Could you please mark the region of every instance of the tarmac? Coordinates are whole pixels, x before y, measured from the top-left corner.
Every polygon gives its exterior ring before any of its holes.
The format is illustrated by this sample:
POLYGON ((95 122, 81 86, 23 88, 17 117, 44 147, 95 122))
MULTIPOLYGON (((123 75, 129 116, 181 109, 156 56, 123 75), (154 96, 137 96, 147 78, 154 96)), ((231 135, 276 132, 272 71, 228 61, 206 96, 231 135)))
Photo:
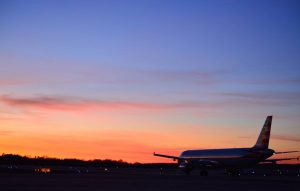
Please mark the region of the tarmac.
POLYGON ((55 173, 46 171, 37 173, 21 172, 23 173, 9 172, 0 172, 0 191, 13 190, 43 190, 47 191, 54 190, 70 190, 74 191, 85 190, 93 190, 110 191, 114 190, 121 191, 149 190, 176 191, 212 190, 233 191, 237 190, 248 191, 273 190, 271 191, 282 190, 291 191, 296 190, 300 190, 300 177, 298 169, 292 172, 282 171, 279 172, 275 171, 258 172, 246 171, 239 176, 229 176, 220 170, 212 170, 207 177, 200 176, 198 172, 194 171, 191 175, 185 175, 180 170, 174 169, 169 169, 165 170, 159 169, 143 169, 137 168, 121 169, 93 169, 75 168, 76 170, 71 172, 67 171, 58 171, 55 173))

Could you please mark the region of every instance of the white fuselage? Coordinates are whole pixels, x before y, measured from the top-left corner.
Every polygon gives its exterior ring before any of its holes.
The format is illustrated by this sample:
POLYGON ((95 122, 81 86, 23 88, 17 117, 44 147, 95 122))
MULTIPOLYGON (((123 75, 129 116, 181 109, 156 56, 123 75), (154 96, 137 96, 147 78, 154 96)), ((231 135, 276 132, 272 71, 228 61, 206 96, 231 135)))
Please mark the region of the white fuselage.
MULTIPOLYGON (((260 150, 252 148, 231 148, 227 149, 217 149, 195 150, 187 150, 181 153, 180 157, 183 158, 187 159, 192 162, 193 165, 197 165, 197 163, 205 164, 205 160, 211 163, 213 162, 217 165, 222 166, 244 166, 256 164, 259 162, 264 160, 268 158, 273 155, 274 151, 270 149, 264 149, 260 150)), ((183 161, 179 161, 179 163, 181 162, 183 161)))

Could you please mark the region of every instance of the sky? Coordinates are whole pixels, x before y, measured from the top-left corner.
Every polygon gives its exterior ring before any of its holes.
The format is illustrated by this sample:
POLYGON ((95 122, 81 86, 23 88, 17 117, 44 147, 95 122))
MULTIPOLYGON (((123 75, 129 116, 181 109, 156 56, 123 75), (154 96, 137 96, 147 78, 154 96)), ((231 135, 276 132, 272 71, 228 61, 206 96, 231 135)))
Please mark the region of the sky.
POLYGON ((70 0, 32 1, 0 0, 0 153, 11 153, 32 156, 44 156, 64 158, 95 159, 120 159, 130 162, 171 162, 170 160, 152 156, 153 152, 175 155, 186 149, 224 148, 251 147, 255 142, 267 115, 274 115, 273 121, 270 146, 277 151, 300 150, 300 140, 300 5, 299 1, 281 0, 264 1, 226 0, 181 1, 177 0, 146 0, 140 1, 106 0, 92 1, 70 0))

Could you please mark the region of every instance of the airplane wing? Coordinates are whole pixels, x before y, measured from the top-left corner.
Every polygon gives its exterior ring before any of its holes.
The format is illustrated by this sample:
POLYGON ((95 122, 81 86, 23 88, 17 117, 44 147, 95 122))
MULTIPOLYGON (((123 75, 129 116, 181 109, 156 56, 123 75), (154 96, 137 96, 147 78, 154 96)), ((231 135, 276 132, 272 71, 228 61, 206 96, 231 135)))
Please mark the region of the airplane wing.
POLYGON ((162 157, 166 158, 170 158, 174 160, 181 160, 188 161, 192 163, 197 163, 198 165, 205 166, 211 166, 220 165, 219 162, 210 160, 202 159, 189 158, 183 157, 172 156, 168 155, 153 153, 154 156, 162 157))
POLYGON ((292 158, 286 158, 272 159, 268 159, 261 162, 268 162, 275 163, 279 161, 290 160, 295 160, 293 159, 299 160, 299 157, 296 157, 292 158))
POLYGON ((283 152, 276 152, 273 154, 282 154, 291 153, 300 152, 298 151, 285 151, 283 152))
POLYGON ((180 157, 167 155, 154 153, 152 154, 155 156, 167 158, 170 158, 174 160, 183 160, 185 159, 180 157))

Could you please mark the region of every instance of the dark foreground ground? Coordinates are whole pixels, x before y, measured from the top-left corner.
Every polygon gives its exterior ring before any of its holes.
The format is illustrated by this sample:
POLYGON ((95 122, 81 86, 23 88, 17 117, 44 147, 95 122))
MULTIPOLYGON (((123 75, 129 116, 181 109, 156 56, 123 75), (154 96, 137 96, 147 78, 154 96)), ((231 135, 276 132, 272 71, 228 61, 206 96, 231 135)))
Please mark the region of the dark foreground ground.
POLYGON ((75 169, 75 171, 58 171, 55 173, 45 173, 15 172, 0 172, 0 190, 65 190, 116 190, 120 191, 145 190, 164 190, 181 191, 186 190, 190 191, 195 190, 220 190, 224 191, 228 190, 232 191, 236 190, 243 191, 253 190, 257 191, 264 190, 283 190, 287 191, 294 190, 300 191, 300 177, 298 169, 292 171, 284 170, 258 170, 254 174, 252 170, 244 171, 241 176, 233 177, 227 176, 222 170, 211 170, 208 177, 201 177, 197 170, 189 176, 184 175, 178 169, 170 169, 161 171, 160 169, 135 169, 130 168, 125 169, 75 169))

